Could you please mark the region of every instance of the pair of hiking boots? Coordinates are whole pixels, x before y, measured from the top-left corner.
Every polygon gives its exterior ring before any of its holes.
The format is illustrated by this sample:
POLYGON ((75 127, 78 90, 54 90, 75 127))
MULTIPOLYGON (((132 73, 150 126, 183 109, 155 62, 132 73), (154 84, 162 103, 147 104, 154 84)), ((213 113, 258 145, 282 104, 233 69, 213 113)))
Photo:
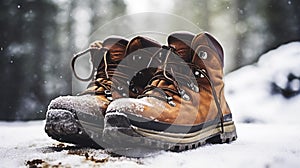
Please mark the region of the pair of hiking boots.
POLYGON ((51 101, 47 112, 45 130, 50 137, 59 141, 72 143, 84 146, 102 147, 116 153, 127 155, 129 150, 138 155, 138 150, 162 150, 181 151, 196 148, 206 143, 220 143, 231 142, 237 138, 235 126, 232 120, 232 115, 224 96, 223 70, 224 62, 223 49, 216 39, 208 33, 201 33, 197 35, 187 32, 174 32, 167 37, 167 45, 163 45, 149 38, 138 36, 129 41, 121 37, 110 37, 101 42, 95 42, 86 50, 76 55, 71 62, 76 78, 87 81, 93 79, 85 91, 78 96, 62 96, 51 101), (76 59, 90 52, 93 71, 90 77, 86 79, 81 79, 76 73, 74 68, 76 59))

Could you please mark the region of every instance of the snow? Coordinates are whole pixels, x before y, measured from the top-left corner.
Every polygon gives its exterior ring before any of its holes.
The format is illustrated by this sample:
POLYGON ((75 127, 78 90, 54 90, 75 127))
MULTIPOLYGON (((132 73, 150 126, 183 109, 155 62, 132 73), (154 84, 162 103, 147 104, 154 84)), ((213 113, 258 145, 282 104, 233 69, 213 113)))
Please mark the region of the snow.
POLYGON ((146 106, 153 109, 158 107, 160 109, 166 109, 165 105, 160 101, 157 101, 157 99, 150 97, 144 97, 139 99, 129 98, 121 98, 117 100, 119 101, 114 101, 110 103, 110 106, 108 106, 107 111, 125 111, 138 114, 144 112, 144 107, 146 106))
POLYGON ((94 96, 90 95, 86 94, 88 95, 74 96, 62 96, 58 97, 51 101, 48 107, 48 111, 50 109, 66 109, 73 112, 87 112, 90 114, 95 115, 102 114, 102 110, 101 108, 105 106, 106 102, 101 101, 97 98, 94 96))
POLYGON ((45 124, 44 121, 16 122, 0 122, 0 167, 26 167, 27 161, 40 161, 34 159, 40 159, 44 162, 37 166, 84 167, 139 167, 143 168, 158 167, 190 168, 193 167, 228 167, 232 168, 247 167, 284 167, 295 168, 300 166, 300 135, 299 133, 300 125, 299 121, 300 115, 299 111, 300 107, 300 86, 299 82, 300 70, 300 42, 294 42, 282 46, 263 55, 256 64, 247 66, 229 74, 225 77, 226 89, 226 97, 233 113, 234 120, 236 123, 238 139, 230 144, 206 145, 196 149, 179 153, 167 152, 161 152, 149 157, 140 159, 121 157, 114 157, 101 150, 86 148, 77 148, 71 144, 63 144, 49 138, 44 132, 43 128, 45 124), (284 89, 290 88, 293 92, 298 93, 288 97, 281 92, 272 90, 274 85, 284 89), (290 73, 297 77, 290 80, 290 73))
POLYGON ((272 93, 272 83, 274 83, 282 88, 286 88, 289 84, 291 85, 293 90, 300 90, 299 84, 300 80, 292 80, 291 83, 288 82, 288 75, 291 74, 300 77, 300 42, 294 42, 283 46, 282 46, 263 55, 256 64, 247 66, 227 75, 225 79, 226 87, 226 97, 230 106, 232 111, 234 112, 235 120, 239 122, 251 121, 256 122, 286 124, 299 123, 300 113, 296 111, 300 108, 300 94, 290 98, 286 98, 282 95, 272 93))
MULTIPOLYGON (((192 150, 180 153, 166 152, 162 152, 154 156, 140 159, 136 159, 121 157, 113 157, 100 150, 86 148, 78 149, 66 148, 61 151, 56 151, 52 149, 60 143, 48 137, 43 131, 44 121, 6 123, 0 122, 1 136, 0 159, 1 167, 5 168, 12 167, 25 167, 26 162, 36 159, 42 159, 49 165, 59 165, 63 166, 80 167, 138 167, 146 168, 157 167, 172 167, 176 168, 187 167, 187 168, 203 166, 216 167, 261 167, 299 167, 300 163, 300 147, 298 143, 300 140, 300 136, 298 132, 299 125, 293 124, 288 125, 268 124, 249 124, 237 123, 238 133, 238 140, 230 144, 208 145, 192 150), (87 160, 84 155, 85 153, 97 159, 108 160, 101 163, 96 163, 95 161, 87 160)), ((66 145, 73 146, 70 144, 64 144, 66 145)))

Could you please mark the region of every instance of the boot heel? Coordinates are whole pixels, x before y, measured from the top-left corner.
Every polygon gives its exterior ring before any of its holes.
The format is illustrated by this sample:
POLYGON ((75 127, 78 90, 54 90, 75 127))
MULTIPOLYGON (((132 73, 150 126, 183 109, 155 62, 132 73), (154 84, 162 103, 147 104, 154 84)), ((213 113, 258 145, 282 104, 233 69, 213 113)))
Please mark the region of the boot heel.
POLYGON ((224 126, 224 133, 219 133, 221 134, 216 135, 211 138, 208 139, 207 142, 208 143, 216 144, 229 143, 236 140, 237 138, 236 130, 234 124, 228 126, 224 126))

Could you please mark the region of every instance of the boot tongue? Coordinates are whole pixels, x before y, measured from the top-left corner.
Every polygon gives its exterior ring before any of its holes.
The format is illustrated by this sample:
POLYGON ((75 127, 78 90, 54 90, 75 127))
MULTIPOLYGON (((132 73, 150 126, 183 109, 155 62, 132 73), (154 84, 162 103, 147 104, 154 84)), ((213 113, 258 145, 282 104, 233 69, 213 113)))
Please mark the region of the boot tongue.
POLYGON ((193 54, 192 55, 193 51, 191 47, 191 45, 192 41, 195 36, 195 35, 188 32, 176 32, 170 35, 169 36, 167 40, 170 47, 174 48, 177 53, 181 56, 181 58, 187 62, 190 62, 193 54))
MULTIPOLYGON (((98 48, 101 50, 95 50, 91 52, 93 66, 98 68, 97 69, 97 74, 95 77, 94 75, 94 80, 98 80, 97 81, 106 85, 111 85, 112 81, 105 76, 108 70, 110 70, 114 71, 115 67, 110 64, 118 64, 125 56, 126 47, 128 43, 128 42, 125 38, 116 36, 110 36, 103 41, 103 43, 99 42, 95 42, 90 46, 94 48, 98 48), (108 52, 104 55, 106 51, 101 49, 105 48, 108 52), (108 65, 106 71, 105 70, 105 64, 108 65), (98 76, 98 71, 99 72, 103 73, 102 74, 98 76), (105 74, 104 76, 104 72, 106 72, 105 74)), ((89 85, 88 88, 90 88, 87 92, 91 91, 92 93, 97 85, 93 80, 89 85)), ((103 87, 99 87, 98 90, 103 91, 104 89, 103 87)))
POLYGON ((125 56, 125 52, 128 41, 121 37, 113 36, 104 40, 103 45, 104 48, 108 49, 108 50, 110 54, 107 60, 110 63, 114 62, 116 63, 120 62, 125 56))
POLYGON ((174 80, 176 80, 179 85, 185 85, 188 81, 186 80, 191 78, 189 77, 193 77, 193 73, 187 63, 191 63, 193 55, 194 55, 194 51, 192 48, 192 42, 196 35, 193 34, 189 32, 176 32, 171 34, 170 34, 167 40, 170 47, 174 48, 175 52, 170 55, 167 61, 167 65, 166 70, 173 76, 174 80))
MULTIPOLYGON (((136 73, 150 66, 150 64, 153 64, 153 59, 156 55, 158 50, 161 49, 161 45, 157 42, 149 38, 138 36, 137 36, 130 41, 127 47, 126 54, 126 59, 124 59, 124 65, 127 66, 131 67, 132 70, 136 72, 133 73, 136 73)), ((155 65, 151 66, 154 67, 154 66, 155 65)))
MULTIPOLYGON (((157 58, 162 55, 158 55, 157 52, 161 49, 161 45, 157 42, 149 38, 138 36, 137 36, 130 41, 127 47, 126 54, 126 58, 121 62, 119 70, 128 74, 128 75, 131 79, 131 83, 135 86, 130 89, 132 94, 137 94, 142 92, 144 88, 148 83, 155 72, 157 67, 161 64, 157 58)), ((133 95, 136 96, 138 95, 133 95)))
POLYGON ((144 57, 150 56, 151 58, 155 52, 156 51, 161 48, 161 45, 157 42, 149 38, 138 36, 134 38, 129 42, 129 44, 127 48, 126 55, 128 55, 134 52, 140 51, 138 52, 144 52, 142 53, 147 55, 140 55, 144 57))
MULTIPOLYGON (((101 54, 99 50, 96 54, 94 52, 93 54, 93 59, 92 61, 95 67, 97 67, 98 71, 103 71, 105 64, 105 59, 106 59, 106 64, 118 64, 125 56, 126 47, 128 43, 128 41, 122 37, 115 36, 111 36, 104 40, 103 45, 102 43, 102 48, 106 49, 109 52, 105 55, 103 55, 104 50, 100 51, 103 53, 101 54), (99 55, 102 55, 101 58, 99 55), (107 57, 104 59, 104 56, 107 57)), ((112 67, 108 67, 109 70, 112 67)))
MULTIPOLYGON (((161 78, 163 79, 157 79, 153 81, 152 81, 151 85, 156 87, 156 89, 149 91, 147 94, 163 98, 165 97, 164 92, 156 90, 157 89, 161 88, 165 88, 167 90, 172 90, 176 92, 178 89, 175 85, 175 80, 180 86, 184 86, 188 81, 184 80, 186 76, 190 76, 194 75, 191 72, 190 67, 185 63, 187 62, 191 62, 192 57, 193 55, 193 51, 191 47, 191 45, 192 41, 195 36, 194 34, 186 32, 177 32, 170 34, 167 40, 169 46, 175 50, 176 51, 169 54, 167 62, 165 69, 166 72, 163 70, 157 72, 160 76, 165 76, 165 75, 169 78, 168 80, 163 77, 161 78)), ((164 91, 169 95, 173 95, 170 91, 164 91)))

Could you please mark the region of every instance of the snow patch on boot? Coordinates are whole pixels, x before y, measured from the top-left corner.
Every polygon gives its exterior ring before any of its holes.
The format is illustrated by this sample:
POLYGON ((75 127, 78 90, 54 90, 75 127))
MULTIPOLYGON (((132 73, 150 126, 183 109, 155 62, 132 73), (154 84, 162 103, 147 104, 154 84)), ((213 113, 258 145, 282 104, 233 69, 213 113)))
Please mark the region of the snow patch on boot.
POLYGON ((159 107, 163 109, 165 109, 166 108, 164 104, 160 101, 159 102, 156 98, 150 97, 144 97, 140 99, 126 98, 121 98, 114 101, 108 106, 107 111, 117 111, 133 113, 138 114, 136 113, 141 113, 145 110, 144 107, 146 106, 154 108, 159 107))
POLYGON ((84 95, 80 96, 61 96, 51 101, 48 107, 48 110, 53 109, 60 109, 67 110, 74 113, 78 112, 87 113, 93 115, 97 115, 102 114, 103 110, 99 107, 103 107, 101 106, 105 105, 105 102, 101 101, 98 100, 96 96, 92 95, 84 95))

